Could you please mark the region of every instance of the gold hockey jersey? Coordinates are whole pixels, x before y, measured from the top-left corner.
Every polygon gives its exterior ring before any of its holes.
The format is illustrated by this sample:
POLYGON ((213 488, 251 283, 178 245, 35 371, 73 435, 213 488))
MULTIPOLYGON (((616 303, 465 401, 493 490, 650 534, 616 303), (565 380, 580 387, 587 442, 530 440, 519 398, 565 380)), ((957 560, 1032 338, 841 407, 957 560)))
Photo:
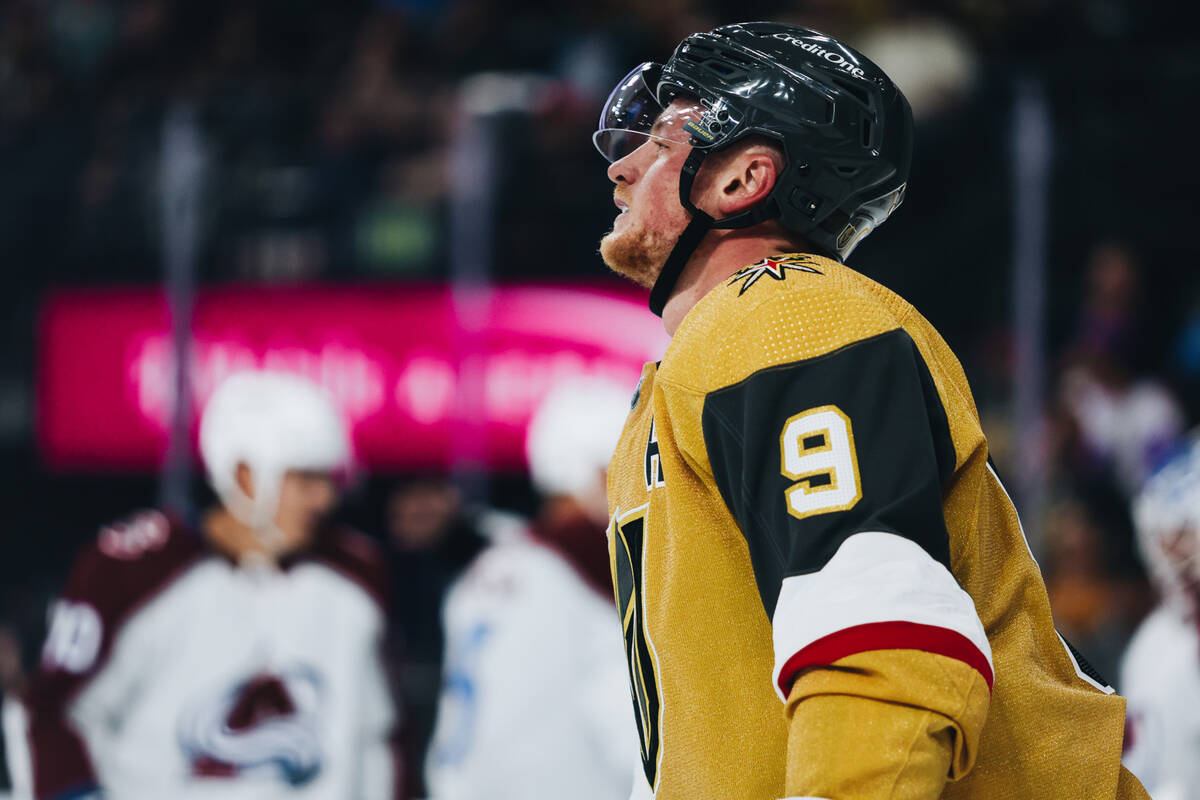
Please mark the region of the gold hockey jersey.
POLYGON ((646 365, 609 472, 610 548, 616 598, 624 630, 646 784, 641 794, 664 799, 763 800, 786 797, 941 797, 983 800, 1049 800, 1147 797, 1120 763, 1125 703, 1054 630, 1046 592, 1012 504, 988 460, 987 446, 962 368, 936 331, 905 300, 835 261, 800 254, 769 258, 741 270, 690 310, 660 363, 646 365))

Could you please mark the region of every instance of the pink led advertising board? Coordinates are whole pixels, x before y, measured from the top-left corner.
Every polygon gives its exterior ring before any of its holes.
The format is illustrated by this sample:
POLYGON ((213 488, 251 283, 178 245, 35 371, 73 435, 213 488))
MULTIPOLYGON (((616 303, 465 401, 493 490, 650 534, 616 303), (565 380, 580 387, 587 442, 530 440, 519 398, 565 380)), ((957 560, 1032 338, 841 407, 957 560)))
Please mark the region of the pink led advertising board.
MULTIPOLYGON (((295 371, 316 379, 331 390, 349 421, 359 462, 373 469, 439 469, 464 460, 492 469, 521 469, 525 428, 535 406, 554 381, 578 375, 605 376, 634 389, 643 362, 660 358, 668 342, 660 321, 646 309, 643 295, 620 288, 524 285, 463 292, 440 286, 394 287, 221 288, 202 292, 195 302, 189 360, 193 438, 203 404, 222 377, 241 368, 258 367, 295 371)), ((49 296, 41 312, 38 361, 38 437, 42 455, 51 467, 63 469, 153 469, 163 458, 172 414, 174 355, 167 302, 158 289, 64 290, 49 296)))

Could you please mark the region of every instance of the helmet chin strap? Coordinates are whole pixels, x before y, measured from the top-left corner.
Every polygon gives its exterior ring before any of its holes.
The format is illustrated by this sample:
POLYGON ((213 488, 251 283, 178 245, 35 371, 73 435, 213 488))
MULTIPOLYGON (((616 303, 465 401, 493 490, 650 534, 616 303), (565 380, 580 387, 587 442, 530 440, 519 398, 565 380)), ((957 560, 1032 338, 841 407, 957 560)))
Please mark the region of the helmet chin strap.
POLYGON ((767 220, 779 217, 779 209, 772 196, 752 208, 730 217, 717 220, 691 203, 691 192, 696 175, 707 154, 705 150, 693 148, 681 170, 679 185, 680 204, 692 215, 690 221, 678 238, 651 290, 649 298, 649 309, 660 318, 687 263, 707 233, 714 229, 734 229, 750 227, 767 220))

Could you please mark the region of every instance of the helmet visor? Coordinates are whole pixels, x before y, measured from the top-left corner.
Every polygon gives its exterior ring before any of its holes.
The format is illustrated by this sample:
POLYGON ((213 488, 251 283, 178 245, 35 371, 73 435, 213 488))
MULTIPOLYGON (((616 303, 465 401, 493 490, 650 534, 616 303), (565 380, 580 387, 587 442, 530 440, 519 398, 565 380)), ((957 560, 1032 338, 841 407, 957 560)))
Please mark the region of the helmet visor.
POLYGON ((662 70, 661 64, 646 62, 633 69, 614 89, 603 107, 593 141, 600 153, 610 162, 618 161, 650 141, 687 145, 701 145, 708 134, 699 125, 704 109, 700 102, 684 98, 677 98, 664 108, 656 97, 656 90, 662 70))

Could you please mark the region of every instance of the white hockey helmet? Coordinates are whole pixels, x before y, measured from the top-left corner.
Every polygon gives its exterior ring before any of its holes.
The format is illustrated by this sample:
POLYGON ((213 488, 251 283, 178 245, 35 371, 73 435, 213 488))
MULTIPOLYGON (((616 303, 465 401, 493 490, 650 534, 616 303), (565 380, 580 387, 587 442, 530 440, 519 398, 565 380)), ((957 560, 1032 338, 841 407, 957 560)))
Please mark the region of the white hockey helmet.
POLYGON ((532 483, 542 495, 567 495, 578 498, 587 497, 596 485, 600 473, 608 467, 630 407, 630 390, 611 380, 583 376, 564 380, 553 386, 540 403, 531 420, 526 437, 526 452, 532 483))
POLYGON ((1139 548, 1152 577, 1159 585, 1168 601, 1183 597, 1185 590, 1200 585, 1200 439, 1190 439, 1185 448, 1150 477, 1134 499, 1132 508, 1139 548))
POLYGON ((204 408, 200 428, 200 449, 211 485, 228 510, 240 521, 257 530, 272 528, 278 507, 280 487, 288 470, 336 471, 350 466, 351 449, 344 423, 329 393, 321 386, 296 374, 266 371, 246 371, 232 374, 220 383, 204 408), (254 498, 245 495, 236 481, 237 464, 246 463, 254 479, 254 498))

